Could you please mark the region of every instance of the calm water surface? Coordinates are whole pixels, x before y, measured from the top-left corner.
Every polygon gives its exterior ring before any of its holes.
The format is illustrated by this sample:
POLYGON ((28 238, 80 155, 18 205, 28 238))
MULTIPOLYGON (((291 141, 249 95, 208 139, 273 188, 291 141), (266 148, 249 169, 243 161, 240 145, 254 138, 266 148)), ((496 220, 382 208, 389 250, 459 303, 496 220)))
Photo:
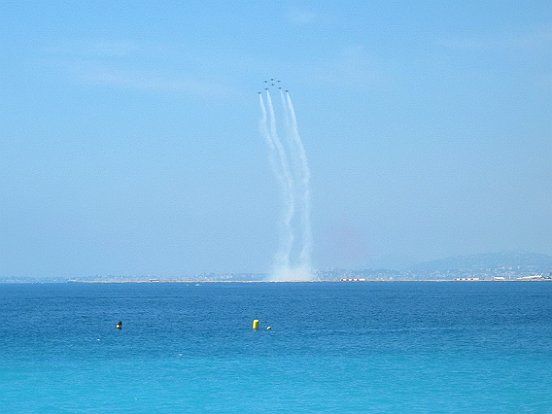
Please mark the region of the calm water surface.
POLYGON ((552 282, 529 283, 384 283, 200 284, 143 284, 97 285, 65 284, 37 285, 0 285, 0 413, 465 413, 552 413, 552 282), (260 319, 262 329, 256 332, 250 330, 252 319, 260 319), (114 329, 118 319, 125 323, 122 331, 114 329))

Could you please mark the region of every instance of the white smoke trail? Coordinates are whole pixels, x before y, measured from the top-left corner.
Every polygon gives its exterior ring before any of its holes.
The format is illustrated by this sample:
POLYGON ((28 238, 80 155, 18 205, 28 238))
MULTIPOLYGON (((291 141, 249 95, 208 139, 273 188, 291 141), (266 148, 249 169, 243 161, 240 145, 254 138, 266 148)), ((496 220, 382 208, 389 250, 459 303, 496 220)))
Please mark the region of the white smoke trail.
POLYGON ((278 123, 271 96, 267 89, 266 96, 266 106, 264 96, 259 93, 259 100, 261 108, 260 128, 270 150, 270 158, 274 173, 281 188, 284 206, 281 220, 280 239, 279 247, 275 256, 271 279, 276 281, 287 280, 312 280, 311 265, 312 239, 310 216, 311 209, 310 194, 310 171, 306 154, 298 129, 295 111, 289 95, 280 91, 282 106, 282 117, 284 122, 283 135, 279 135, 278 123), (295 238, 295 228, 299 229, 299 237, 295 238))
MULTIPOLYGON (((259 125, 261 133, 263 136, 270 150, 269 155, 271 167, 281 189, 281 192, 284 197, 284 204, 285 202, 286 186, 287 186, 283 171, 277 150, 274 142, 272 136, 269 131, 269 124, 266 107, 264 100, 261 94, 259 94, 259 102, 261 110, 261 117, 259 125)), ((279 230, 279 246, 274 258, 274 266, 281 268, 286 267, 290 261, 285 257, 287 257, 285 245, 286 245, 285 240, 288 236, 285 236, 286 230, 283 225, 279 230)))
POLYGON ((266 96, 268 109, 268 119, 266 116, 266 111, 263 100, 261 95, 261 109, 263 113, 265 137, 270 144, 274 170, 282 189, 284 208, 282 219, 282 227, 280 231, 280 245, 275 257, 272 279, 280 280, 285 279, 288 275, 290 267, 290 258, 294 240, 293 223, 292 223, 295 212, 295 201, 294 180, 290 168, 289 160, 286 151, 278 134, 276 123, 276 118, 270 94, 267 90, 266 96))
POLYGON ((286 92, 287 110, 288 108, 291 134, 291 139, 294 145, 295 153, 299 160, 299 175, 301 184, 299 188, 301 193, 300 198, 302 218, 301 220, 302 232, 302 247, 299 254, 299 264, 300 270, 304 277, 310 279, 311 275, 312 236, 311 221, 311 173, 305 149, 298 128, 296 114, 290 94, 286 92))
MULTIPOLYGON (((271 163, 274 163, 274 155, 273 151, 275 151, 275 147, 271 137, 268 131, 268 126, 267 113, 263 98, 259 92, 259 100, 261 111, 261 119, 259 125, 261 132, 271 151, 270 153, 271 159, 271 163)), ((272 164, 275 174, 278 172, 275 170, 276 166, 272 164)))

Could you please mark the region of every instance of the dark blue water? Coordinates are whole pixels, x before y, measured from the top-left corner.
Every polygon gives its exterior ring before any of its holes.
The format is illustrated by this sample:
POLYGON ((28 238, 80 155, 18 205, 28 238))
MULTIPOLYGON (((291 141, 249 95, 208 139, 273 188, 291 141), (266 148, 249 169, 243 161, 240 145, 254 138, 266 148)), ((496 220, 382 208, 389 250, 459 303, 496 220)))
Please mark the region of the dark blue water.
POLYGON ((552 282, 529 283, 360 283, 222 284, 22 285, 0 285, 0 413, 443 413, 552 413, 552 282), (261 331, 251 331, 252 319, 261 319, 261 331), (121 319, 125 327, 119 332, 114 325, 121 319))

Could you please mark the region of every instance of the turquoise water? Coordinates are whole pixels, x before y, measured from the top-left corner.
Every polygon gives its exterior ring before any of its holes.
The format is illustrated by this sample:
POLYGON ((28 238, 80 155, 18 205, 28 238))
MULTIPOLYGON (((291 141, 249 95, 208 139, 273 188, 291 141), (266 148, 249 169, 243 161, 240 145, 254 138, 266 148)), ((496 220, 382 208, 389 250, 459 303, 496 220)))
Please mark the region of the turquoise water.
POLYGON ((335 283, 223 284, 23 285, 0 285, 0 413, 441 413, 552 413, 552 283, 335 283), (256 332, 250 330, 252 319, 260 319, 262 329, 256 332), (118 319, 125 323, 121 331, 114 329, 118 319))

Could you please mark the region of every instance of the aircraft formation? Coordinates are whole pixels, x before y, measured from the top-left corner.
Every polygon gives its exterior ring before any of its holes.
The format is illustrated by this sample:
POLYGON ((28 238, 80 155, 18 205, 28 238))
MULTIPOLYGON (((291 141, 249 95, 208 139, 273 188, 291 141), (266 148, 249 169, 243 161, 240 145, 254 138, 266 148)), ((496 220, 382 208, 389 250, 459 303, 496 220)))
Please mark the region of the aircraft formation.
MULTIPOLYGON (((276 87, 280 90, 282 90, 282 86, 280 85, 281 81, 277 79, 273 78, 268 79, 270 80, 264 80, 265 87, 265 91, 268 91, 270 87, 276 87)), ((283 90, 287 93, 288 91, 287 89, 283 90)), ((260 94, 263 92, 259 91, 258 94, 260 94)))

